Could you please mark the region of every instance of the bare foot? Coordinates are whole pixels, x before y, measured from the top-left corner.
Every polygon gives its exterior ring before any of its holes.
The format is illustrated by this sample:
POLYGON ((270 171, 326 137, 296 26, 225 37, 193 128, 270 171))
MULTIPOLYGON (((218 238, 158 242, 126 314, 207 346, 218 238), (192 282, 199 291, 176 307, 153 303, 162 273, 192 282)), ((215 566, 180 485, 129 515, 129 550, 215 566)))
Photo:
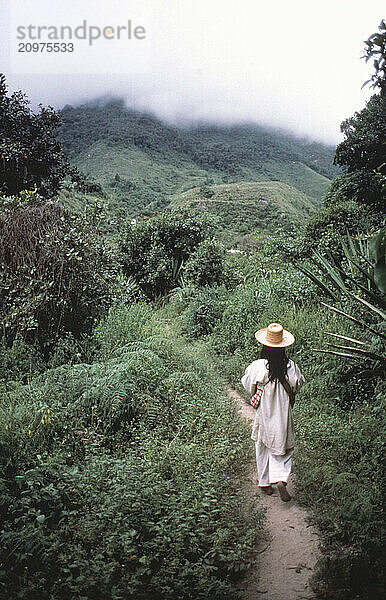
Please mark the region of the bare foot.
POLYGON ((278 490, 282 501, 287 502, 291 500, 291 497, 286 488, 286 483, 281 481, 279 481, 278 484, 278 490))
POLYGON ((273 490, 271 486, 270 485, 268 486, 260 486, 260 489, 267 495, 271 495, 273 494, 273 490))

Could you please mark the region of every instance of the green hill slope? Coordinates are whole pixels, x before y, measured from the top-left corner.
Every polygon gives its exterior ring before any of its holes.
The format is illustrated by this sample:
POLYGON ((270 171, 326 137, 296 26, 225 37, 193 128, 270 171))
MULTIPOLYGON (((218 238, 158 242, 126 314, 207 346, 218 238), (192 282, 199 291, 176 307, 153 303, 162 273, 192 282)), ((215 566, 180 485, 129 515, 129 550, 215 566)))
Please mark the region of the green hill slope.
MULTIPOLYGON (((150 211, 167 205, 169 196, 206 182, 208 178, 208 172, 196 165, 184 156, 171 155, 167 158, 156 154, 151 156, 144 150, 131 146, 124 146, 114 147, 102 140, 98 140, 79 154, 74 162, 78 168, 101 184, 106 192, 121 205, 122 209, 130 215, 136 215, 146 209, 150 211)), ((222 180, 214 171, 211 179, 218 181, 222 180)))
POLYGON ((333 148, 322 144, 312 143, 255 125, 243 125, 227 127, 203 125, 191 127, 175 127, 162 122, 153 116, 126 109, 122 99, 102 103, 97 101, 77 107, 66 106, 61 112, 63 124, 61 128, 60 138, 71 162, 86 174, 100 183, 123 215, 132 216, 168 206, 171 197, 196 186, 253 181, 281 181, 319 201, 329 184, 329 179, 336 174, 336 169, 332 166, 333 148))
POLYGON ((317 207, 318 203, 315 199, 284 183, 275 181, 267 182, 244 182, 207 186, 190 190, 173 198, 170 204, 171 208, 189 207, 191 210, 199 212, 207 211, 217 217, 219 230, 219 237, 229 245, 235 245, 242 244, 246 235, 254 237, 259 234, 275 234, 280 229, 289 230, 293 225, 297 225, 317 207))

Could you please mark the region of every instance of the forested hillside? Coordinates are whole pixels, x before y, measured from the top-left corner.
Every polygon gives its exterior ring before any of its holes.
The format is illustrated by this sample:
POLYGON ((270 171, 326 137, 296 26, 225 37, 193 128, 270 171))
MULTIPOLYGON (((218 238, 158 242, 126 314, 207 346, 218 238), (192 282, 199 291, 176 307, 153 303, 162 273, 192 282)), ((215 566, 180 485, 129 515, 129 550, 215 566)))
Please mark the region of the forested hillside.
POLYGON ((126 109, 123 100, 90 103, 77 107, 66 106, 61 112, 62 124, 59 137, 72 163, 103 186, 104 190, 117 201, 123 213, 129 216, 135 216, 145 210, 150 211, 168 206, 171 195, 202 185, 228 183, 243 181, 280 181, 292 186, 313 198, 320 200, 327 188, 329 180, 339 172, 332 164, 333 148, 254 125, 226 126, 207 125, 184 127, 175 127, 162 122, 153 116, 126 109))

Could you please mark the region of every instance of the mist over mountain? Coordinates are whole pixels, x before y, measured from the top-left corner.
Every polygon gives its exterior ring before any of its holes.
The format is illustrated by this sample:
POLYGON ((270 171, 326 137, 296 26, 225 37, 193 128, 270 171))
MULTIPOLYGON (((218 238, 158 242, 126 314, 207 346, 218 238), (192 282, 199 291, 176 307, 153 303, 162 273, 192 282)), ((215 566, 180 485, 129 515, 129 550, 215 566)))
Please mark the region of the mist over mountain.
POLYGON ((60 139, 72 163, 89 177, 95 179, 128 216, 163 208, 168 205, 173 196, 197 187, 240 182, 278 181, 293 187, 314 201, 321 199, 330 181, 339 171, 333 165, 334 147, 296 137, 282 131, 250 123, 227 125, 204 123, 173 125, 162 121, 150 113, 141 112, 127 108, 123 99, 103 97, 76 107, 67 105, 60 111, 63 123, 60 132, 60 139))

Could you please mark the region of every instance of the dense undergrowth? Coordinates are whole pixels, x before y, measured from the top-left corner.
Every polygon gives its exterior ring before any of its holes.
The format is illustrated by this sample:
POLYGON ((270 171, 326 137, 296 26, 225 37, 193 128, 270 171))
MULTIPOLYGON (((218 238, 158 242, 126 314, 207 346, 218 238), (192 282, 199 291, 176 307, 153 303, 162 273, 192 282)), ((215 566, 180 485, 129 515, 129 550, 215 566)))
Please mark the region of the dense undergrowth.
MULTIPOLYGON (((311 281, 267 247, 264 253, 231 255, 216 265, 216 283, 196 285, 193 280, 171 292, 167 300, 114 305, 89 336, 75 340, 70 333, 59 341, 54 355, 47 363, 36 348, 16 338, 12 348, 4 348, 0 362, 0 410, 2 477, 0 481, 2 530, 0 597, 34 600, 157 598, 201 599, 239 597, 234 583, 253 558, 253 549, 263 526, 262 515, 240 490, 239 473, 252 451, 247 428, 240 421, 223 388, 226 380, 241 391, 240 379, 246 365, 259 356, 253 332, 277 320, 296 335, 296 342, 288 353, 300 366, 307 380, 295 405, 297 498, 310 508, 310 517, 320 530, 324 550, 314 578, 314 590, 323 598, 334 600, 374 600, 382 597, 382 460, 384 453, 384 385, 374 364, 358 359, 345 360, 325 354, 316 354, 312 349, 325 347, 325 331, 354 338, 358 333, 355 325, 319 305, 323 297, 311 281)), ((341 308, 351 311, 350 300, 341 299, 341 308)))
POLYGON ((34 600, 57 599, 236 598, 232 583, 250 562, 254 545, 261 529, 262 516, 252 504, 245 512, 239 509, 247 503, 235 476, 250 452, 248 435, 231 402, 223 390, 221 378, 213 373, 201 342, 187 344, 178 340, 148 305, 114 308, 95 331, 92 342, 93 362, 62 365, 33 377, 25 385, 10 382, 3 388, 0 399, 1 455, 1 515, 2 525, 0 598, 34 600))
POLYGON ((362 360, 345 360, 326 354, 317 354, 311 349, 325 347, 326 330, 353 337, 358 334, 357 328, 348 321, 322 307, 318 300, 323 299, 310 282, 287 265, 261 275, 260 279, 249 281, 226 293, 223 288, 202 292, 185 306, 176 298, 174 309, 179 315, 180 328, 187 336, 204 336, 208 345, 217 356, 218 368, 233 386, 243 391, 239 380, 246 365, 259 356, 253 332, 269 323, 279 321, 296 336, 296 342, 289 354, 300 366, 307 380, 295 405, 296 455, 294 467, 296 473, 297 499, 310 508, 310 517, 321 533, 323 554, 314 577, 314 588, 321 597, 337 600, 374 599, 383 597, 382 574, 383 522, 383 467, 385 423, 384 415, 385 387, 380 374, 376 375, 370 365, 362 360))

